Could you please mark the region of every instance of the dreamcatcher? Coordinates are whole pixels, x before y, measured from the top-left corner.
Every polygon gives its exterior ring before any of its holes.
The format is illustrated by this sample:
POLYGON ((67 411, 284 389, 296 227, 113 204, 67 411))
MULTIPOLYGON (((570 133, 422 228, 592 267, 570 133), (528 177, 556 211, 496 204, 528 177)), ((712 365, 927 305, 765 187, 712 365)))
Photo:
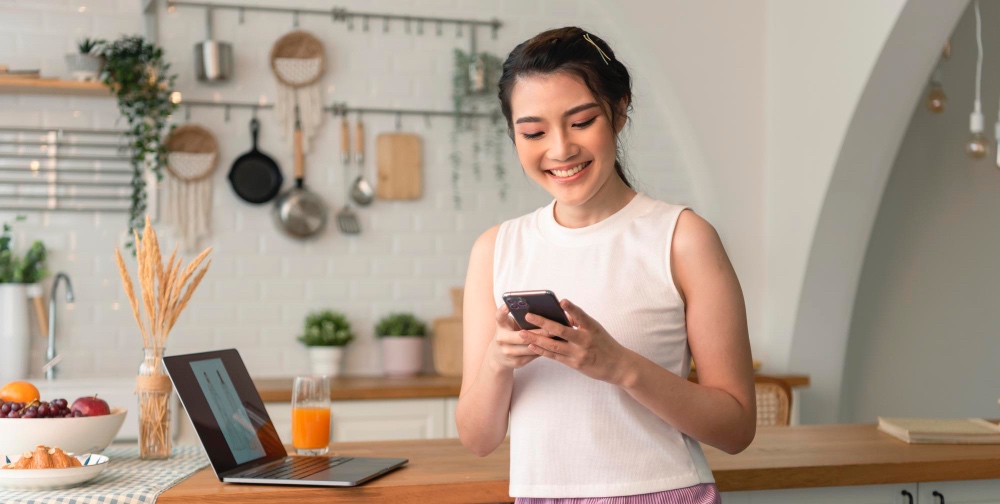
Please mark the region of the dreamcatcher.
POLYGON ((299 107, 304 150, 310 150, 312 139, 321 123, 323 116, 323 101, 320 80, 325 70, 325 52, 321 41, 310 33, 298 29, 283 36, 273 46, 270 55, 271 68, 277 80, 277 96, 275 106, 276 115, 282 126, 282 131, 288 136, 294 131, 296 119, 295 106, 299 107))
POLYGON ((175 128, 166 141, 167 155, 167 171, 170 176, 166 177, 167 205, 165 219, 175 225, 182 249, 188 252, 196 250, 200 239, 208 237, 211 233, 212 197, 213 186, 211 176, 215 169, 218 156, 218 145, 214 136, 206 129, 197 125, 189 124, 175 128))

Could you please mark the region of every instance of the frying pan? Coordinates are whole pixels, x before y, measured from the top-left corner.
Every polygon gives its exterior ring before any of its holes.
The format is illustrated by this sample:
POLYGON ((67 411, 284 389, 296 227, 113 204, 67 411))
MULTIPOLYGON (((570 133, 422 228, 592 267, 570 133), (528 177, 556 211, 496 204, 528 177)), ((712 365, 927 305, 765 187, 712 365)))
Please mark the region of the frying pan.
POLYGON ((283 177, 279 168, 274 160, 257 149, 257 142, 260 125, 258 119, 254 118, 249 122, 253 141, 251 150, 237 158, 230 170, 228 177, 233 189, 240 198, 250 203, 261 204, 271 200, 279 193, 283 181, 283 177))
POLYGON ((295 186, 281 194, 276 201, 272 213, 277 225, 288 235, 294 238, 307 238, 321 231, 326 226, 328 210, 322 198, 304 188, 304 167, 301 124, 298 117, 298 110, 296 106, 296 119, 294 137, 294 162, 295 186))

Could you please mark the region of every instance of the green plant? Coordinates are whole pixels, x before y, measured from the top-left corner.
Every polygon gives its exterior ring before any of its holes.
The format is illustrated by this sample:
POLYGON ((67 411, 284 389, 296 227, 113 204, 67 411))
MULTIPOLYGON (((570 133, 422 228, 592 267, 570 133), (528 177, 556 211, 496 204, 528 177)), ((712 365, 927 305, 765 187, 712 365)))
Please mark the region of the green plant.
POLYGON ((379 320, 375 327, 377 337, 407 336, 417 336, 422 337, 426 335, 426 325, 412 314, 406 313, 392 313, 379 320))
POLYGON ((132 188, 127 248, 135 249, 132 240, 134 230, 142 229, 146 210, 146 185, 143 173, 148 169, 156 174, 158 180, 163 180, 162 167, 166 165, 166 150, 161 140, 167 128, 167 119, 178 107, 170 98, 176 76, 169 73, 170 66, 164 59, 162 49, 145 41, 141 36, 125 35, 118 39, 101 46, 100 55, 107 60, 101 80, 111 88, 116 95, 120 112, 128 120, 131 152, 132 178, 131 184, 132 188))
POLYGON ((351 331, 351 325, 344 314, 330 310, 314 312, 307 316, 304 325, 304 333, 297 339, 307 346, 343 346, 352 341, 354 337, 351 331))
MULTIPOLYGON (((12 228, 9 223, 4 223, 0 237, 0 283, 20 283, 27 284, 37 282, 49 274, 45 266, 47 254, 44 244, 40 241, 33 242, 28 251, 20 258, 14 255, 11 245, 11 239, 10 232, 12 228)), ((19 216, 16 220, 21 221, 25 218, 19 216)))
POLYGON ((488 135, 485 140, 487 150, 491 150, 494 155, 494 172, 498 187, 498 195, 502 201, 506 199, 507 186, 503 161, 503 150, 504 141, 499 140, 506 136, 506 125, 497 119, 501 116, 497 94, 497 86, 503 62, 498 56, 486 52, 468 53, 455 48, 454 57, 452 101, 455 119, 450 138, 452 150, 449 157, 452 169, 453 204, 456 209, 461 209, 460 181, 463 161, 460 150, 462 134, 472 134, 472 160, 471 165, 473 176, 477 181, 481 179, 481 166, 480 159, 483 149, 483 134, 488 135), (478 58, 483 66, 485 89, 477 92, 472 91, 472 81, 469 69, 478 58), (494 126, 501 125, 490 130, 483 129, 475 122, 481 118, 468 116, 465 114, 485 112, 492 116, 494 126))
POLYGON ((106 41, 102 39, 92 39, 88 37, 85 37, 79 40, 77 44, 80 54, 89 54, 95 49, 104 44, 106 41))

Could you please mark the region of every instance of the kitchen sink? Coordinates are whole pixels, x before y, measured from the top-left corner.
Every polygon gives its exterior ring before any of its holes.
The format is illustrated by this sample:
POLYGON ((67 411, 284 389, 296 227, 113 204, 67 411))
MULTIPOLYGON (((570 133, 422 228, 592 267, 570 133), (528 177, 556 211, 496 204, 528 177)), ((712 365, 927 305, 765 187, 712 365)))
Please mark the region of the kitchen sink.
MULTIPOLYGON (((126 378, 57 379, 52 381, 40 380, 28 380, 39 389, 42 400, 52 400, 58 398, 65 398, 70 404, 78 397, 95 395, 106 401, 111 408, 120 407, 126 409, 128 413, 115 441, 137 441, 139 432, 137 396, 133 392, 135 385, 135 377, 126 378)), ((173 439, 177 439, 181 420, 188 421, 180 416, 180 405, 176 394, 172 394, 170 406, 171 424, 171 435, 173 439)))

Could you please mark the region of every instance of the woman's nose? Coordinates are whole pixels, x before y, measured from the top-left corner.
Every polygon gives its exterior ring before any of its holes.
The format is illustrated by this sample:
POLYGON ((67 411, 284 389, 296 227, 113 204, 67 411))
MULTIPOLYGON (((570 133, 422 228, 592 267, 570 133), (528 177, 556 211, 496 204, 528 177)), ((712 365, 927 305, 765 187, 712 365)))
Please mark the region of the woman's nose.
POLYGON ((555 133, 551 135, 551 143, 548 150, 547 155, 552 161, 559 162, 567 161, 574 157, 579 153, 580 149, 569 139, 568 135, 555 133))

